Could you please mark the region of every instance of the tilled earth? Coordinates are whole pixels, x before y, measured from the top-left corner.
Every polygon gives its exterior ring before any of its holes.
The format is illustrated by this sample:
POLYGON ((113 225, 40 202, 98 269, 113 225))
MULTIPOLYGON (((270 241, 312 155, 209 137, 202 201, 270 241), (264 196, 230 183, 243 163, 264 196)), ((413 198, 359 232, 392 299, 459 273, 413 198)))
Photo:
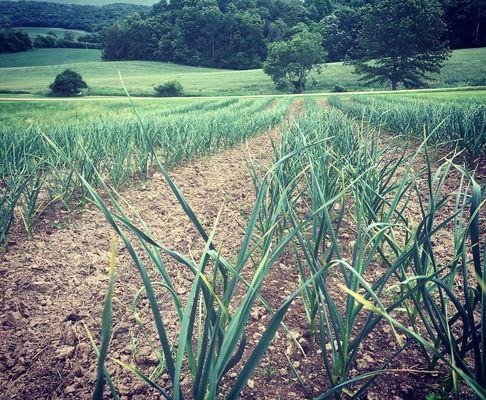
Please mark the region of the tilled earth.
MULTIPOLYGON (((113 231, 96 207, 88 206, 74 218, 46 215, 29 239, 17 234, 7 252, 0 255, 0 288, 3 292, 0 310, 0 399, 87 399, 91 397, 96 371, 96 361, 84 326, 97 338, 100 330, 102 307, 108 284, 107 270, 113 231)), ((210 229, 220 209, 221 215, 215 242, 221 244, 225 257, 234 257, 237 253, 246 220, 255 199, 253 182, 246 166, 249 154, 262 173, 271 162, 272 149, 270 138, 277 139, 280 132, 276 129, 219 154, 198 159, 171 171, 171 176, 205 227, 210 229)), ((308 334, 308 327, 302 305, 299 300, 290 309, 285 321, 304 350, 304 355, 281 328, 242 395, 243 399, 305 399, 306 395, 295 378, 287 360, 288 356, 313 395, 320 394, 327 384, 320 351, 308 334)), ((155 172, 150 180, 136 183, 121 193, 137 210, 158 242, 183 254, 198 254, 205 245, 160 173, 155 172)), ((130 304, 135 293, 142 284, 132 260, 121 245, 117 257, 113 337, 109 354, 146 372, 157 366, 158 358, 137 325, 130 304)), ((418 399, 432 391, 443 376, 402 372, 380 377, 367 395, 369 399, 418 399)), ((262 294, 274 308, 298 287, 298 274, 293 257, 287 253, 274 267, 265 280, 262 294)), ((354 373, 368 371, 378 367, 396 348, 397 344, 388 326, 384 325, 368 338, 356 363, 354 373)), ((162 397, 110 360, 107 365, 122 399, 157 399, 162 397)), ((249 343, 246 355, 261 335, 270 316, 263 307, 255 305, 247 331, 249 343)), ((168 258, 163 258, 177 290, 182 297, 189 291, 192 275, 186 269, 168 258)), ((157 295, 172 343, 177 336, 177 318, 175 312, 163 306, 171 304, 169 295, 160 289, 157 295)), ((395 360, 391 368, 422 370, 426 368, 417 349, 411 348, 395 360)), ((142 321, 151 329, 150 312, 146 301, 141 301, 139 309, 142 321)), ((353 231, 352 221, 348 221, 349 229, 342 230, 343 240, 350 240, 353 231)), ((230 372, 223 384, 223 391, 231 382, 236 372, 230 372)), ((168 375, 163 374, 161 380, 169 385, 168 375)), ((186 376, 181 387, 187 387, 189 380, 186 376)), ((294 115, 301 104, 294 104, 294 115)), ((343 296, 336 287, 335 296, 343 296)))

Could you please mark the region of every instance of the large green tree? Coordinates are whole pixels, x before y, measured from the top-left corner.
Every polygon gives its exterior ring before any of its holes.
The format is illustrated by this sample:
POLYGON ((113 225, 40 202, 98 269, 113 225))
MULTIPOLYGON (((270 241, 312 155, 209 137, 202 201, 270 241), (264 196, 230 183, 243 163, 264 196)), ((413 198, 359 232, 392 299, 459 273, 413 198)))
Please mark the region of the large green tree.
POLYGON ((383 83, 390 82, 394 91, 401 82, 405 87, 418 87, 424 85, 424 79, 431 73, 439 72, 443 62, 448 56, 450 51, 443 39, 446 31, 446 26, 442 18, 444 14, 439 3, 434 0, 382 0, 373 7, 370 7, 363 17, 363 24, 357 38, 357 50, 354 54, 351 63, 355 68, 355 72, 364 75, 363 79, 370 83, 378 82, 383 83))
POLYGON ((30 40, 28 35, 24 32, 20 30, 12 28, 6 27, 0 27, 0 53, 7 52, 18 52, 27 50, 32 48, 32 44, 30 40))
POLYGON ((325 54, 321 45, 322 39, 319 33, 311 32, 302 24, 300 31, 291 36, 289 40, 270 43, 268 51, 268 56, 264 64, 264 72, 269 75, 277 86, 286 85, 292 87, 294 93, 302 93, 305 89, 309 75, 313 72, 320 73, 322 65, 325 59, 325 54))
POLYGON ((308 10, 309 14, 309 18, 314 21, 318 22, 328 15, 332 13, 332 4, 330 0, 304 0, 304 3, 308 10))
POLYGON ((333 62, 347 59, 349 53, 355 45, 357 34, 361 21, 361 17, 360 13, 357 9, 349 7, 341 7, 329 15, 322 19, 319 23, 318 28, 323 38, 323 46, 328 55, 328 61, 333 62))

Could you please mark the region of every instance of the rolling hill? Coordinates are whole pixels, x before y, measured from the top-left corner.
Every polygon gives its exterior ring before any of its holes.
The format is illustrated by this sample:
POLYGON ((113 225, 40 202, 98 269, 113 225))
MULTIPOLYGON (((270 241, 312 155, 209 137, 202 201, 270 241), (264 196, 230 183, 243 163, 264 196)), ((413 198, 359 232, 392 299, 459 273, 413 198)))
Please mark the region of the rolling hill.
MULTIPOLYGON (((277 90, 269 77, 260 69, 238 71, 185 66, 170 63, 139 61, 127 61, 101 62, 99 50, 65 49, 36 49, 21 53, 0 55, 0 93, 22 93, 45 94, 49 85, 57 74, 68 68, 75 70, 81 74, 90 87, 89 94, 96 95, 122 95, 123 91, 118 76, 118 70, 122 73, 127 86, 132 95, 153 95, 153 85, 170 80, 176 79, 181 82, 187 95, 203 96, 214 95, 239 95, 285 93, 277 90)), ((431 88, 486 85, 486 48, 455 50, 452 56, 445 64, 440 74, 433 76, 428 83, 431 88)), ((370 89, 384 89, 382 85, 365 86, 353 72, 351 67, 340 62, 327 64, 308 91, 313 92, 332 91, 337 84, 348 91, 370 89)))

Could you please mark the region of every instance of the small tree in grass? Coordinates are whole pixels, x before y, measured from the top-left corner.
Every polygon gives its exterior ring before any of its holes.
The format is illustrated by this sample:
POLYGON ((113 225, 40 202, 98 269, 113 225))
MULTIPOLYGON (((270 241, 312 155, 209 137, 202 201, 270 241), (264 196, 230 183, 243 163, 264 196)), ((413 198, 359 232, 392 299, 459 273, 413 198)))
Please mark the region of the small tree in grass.
POLYGON ((364 74, 363 79, 369 83, 380 82, 378 83, 390 82, 392 90, 396 90, 400 82, 407 88, 423 86, 428 73, 439 72, 443 62, 448 58, 450 52, 443 40, 446 30, 446 26, 442 18, 442 8, 436 0, 382 0, 374 7, 369 9, 364 15, 362 28, 359 32, 357 40, 358 46, 349 63, 355 67, 355 73, 364 74))
POLYGON ((154 86, 154 89, 157 96, 162 97, 177 97, 182 96, 183 92, 183 88, 182 84, 178 81, 176 80, 172 80, 174 81, 168 81, 164 83, 154 86))
POLYGON ((51 90, 52 94, 62 96, 73 96, 78 94, 84 89, 88 87, 86 83, 82 78, 80 74, 74 71, 68 69, 63 72, 57 75, 53 83, 49 87, 51 90))
POLYGON ((312 72, 320 73, 322 64, 326 56, 321 46, 322 40, 321 34, 309 32, 307 28, 303 27, 287 41, 279 41, 270 44, 268 50, 268 56, 264 64, 264 72, 271 77, 275 84, 279 87, 283 85, 289 86, 293 88, 294 93, 301 93, 305 90, 307 79, 312 72))

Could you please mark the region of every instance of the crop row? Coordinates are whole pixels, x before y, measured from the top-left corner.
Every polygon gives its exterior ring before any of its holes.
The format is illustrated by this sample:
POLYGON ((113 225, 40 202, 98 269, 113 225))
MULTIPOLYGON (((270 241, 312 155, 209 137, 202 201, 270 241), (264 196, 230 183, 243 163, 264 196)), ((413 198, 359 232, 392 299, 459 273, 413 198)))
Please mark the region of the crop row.
POLYGON ((252 136, 281 122, 289 108, 289 101, 280 101, 273 104, 273 99, 239 101, 230 99, 223 101, 207 101, 168 111, 147 113, 141 122, 132 116, 110 116, 99 120, 95 114, 91 120, 73 121, 58 124, 44 120, 40 123, 24 127, 19 123, 1 124, 0 129, 0 152, 3 158, 0 169, 0 243, 4 243, 16 214, 20 217, 29 232, 35 220, 45 208, 54 203, 60 202, 70 209, 76 200, 83 199, 86 192, 83 180, 97 187, 101 176, 117 189, 124 186, 134 176, 147 176, 154 160, 150 149, 155 148, 165 165, 173 165, 205 153, 217 151, 252 136), (59 150, 63 151, 64 157, 59 157, 59 150))
POLYGON ((466 156, 472 161, 478 158, 486 156, 486 108, 480 100, 458 101, 434 101, 393 96, 378 96, 374 97, 362 96, 352 96, 350 102, 334 96, 329 99, 330 103, 353 117, 365 120, 377 126, 381 126, 396 133, 414 137, 423 140, 425 136, 430 143, 449 146, 465 152, 466 156))
MULTIPOLYGON (((171 378, 172 387, 161 387, 157 379, 145 376, 133 366, 119 363, 169 399, 195 398, 200 399, 237 398, 258 365, 291 305, 300 297, 308 323, 309 335, 321 350, 328 389, 318 395, 296 368, 292 367, 306 395, 317 399, 345 397, 350 393, 358 399, 379 375, 395 372, 391 366, 394 360, 413 346, 418 349, 427 370, 435 370, 440 362, 450 368, 452 389, 458 397, 462 381, 477 398, 485 399, 486 357, 484 344, 485 288, 484 250, 480 250, 479 211, 484 203, 480 187, 469 173, 449 160, 436 166, 429 159, 427 142, 422 143, 412 152, 378 144, 379 131, 371 124, 356 123, 334 108, 326 110, 313 100, 306 100, 302 115, 285 127, 279 147, 274 145, 274 164, 262 178, 254 172, 256 197, 239 251, 231 258, 224 258, 213 240, 215 231, 207 232, 174 183, 154 150, 152 154, 183 208, 206 244, 198 260, 175 252, 155 240, 142 220, 131 218, 115 193, 111 195, 109 208, 89 183, 85 183, 87 190, 122 240, 142 278, 160 347, 160 363, 171 378), (264 297, 265 276, 289 257, 300 277, 299 288, 276 309, 270 307, 264 297), (389 352, 383 349, 381 366, 356 376, 352 368, 362 355, 363 347, 386 325, 392 338, 389 352), (172 305, 178 316, 178 341, 170 342, 154 289, 155 281, 161 282, 172 300, 172 305), (248 351, 246 337, 251 311, 255 305, 266 307, 272 316, 256 345, 248 351), (171 257, 194 275, 187 298, 179 295, 162 259, 162 254, 171 257), (457 184, 453 195, 443 188, 453 179, 457 184), (436 245, 449 237, 447 255, 436 245), (183 377, 192 384, 190 388, 179 386, 183 377), (220 394, 223 380, 229 391, 220 394), (234 367, 234 379, 227 376, 234 367)), ((117 397, 106 363, 110 342, 112 318, 110 313, 114 281, 112 268, 109 293, 106 298, 100 346, 95 348, 99 357, 97 385, 94 398, 101 398, 104 382, 108 382, 112 396, 117 397)), ((282 281, 281 286, 295 283, 282 281)))

